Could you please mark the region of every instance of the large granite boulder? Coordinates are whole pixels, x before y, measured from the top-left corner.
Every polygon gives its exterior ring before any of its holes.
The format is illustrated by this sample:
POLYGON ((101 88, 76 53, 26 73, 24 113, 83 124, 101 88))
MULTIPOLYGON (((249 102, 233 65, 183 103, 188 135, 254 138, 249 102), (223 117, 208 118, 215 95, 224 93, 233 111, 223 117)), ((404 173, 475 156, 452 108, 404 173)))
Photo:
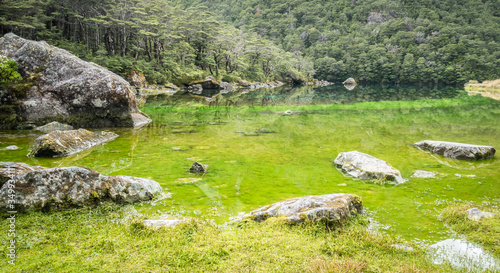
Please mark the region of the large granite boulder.
POLYGON ((4 209, 21 211, 40 210, 46 210, 52 208, 64 208, 98 203, 102 201, 111 201, 119 203, 131 203, 149 200, 164 192, 158 182, 146 179, 124 176, 106 176, 90 169, 79 167, 53 168, 32 167, 26 164, 9 162, 11 163, 3 163, 0 169, 0 177, 10 177, 0 188, 0 208, 4 209), (15 199, 15 206, 10 206, 9 200, 15 199))
POLYGON ((362 201, 359 196, 350 194, 327 194, 329 195, 308 196, 290 199, 260 208, 245 215, 242 219, 252 219, 259 222, 263 221, 270 217, 284 217, 285 220, 294 223, 301 223, 307 221, 319 222, 323 220, 335 224, 343 224, 351 216, 362 213, 362 201))
POLYGON ((28 156, 39 157, 64 157, 89 149, 93 147, 113 140, 119 136, 112 132, 104 132, 106 131, 95 133, 82 128, 77 130, 59 131, 57 130, 41 136, 37 138, 28 156))
POLYGON ((387 183, 398 184, 403 183, 407 180, 403 179, 399 171, 384 161, 367 154, 356 151, 352 151, 350 152, 346 152, 340 153, 334 161, 334 164, 344 172, 356 178, 366 180, 376 179, 378 183, 387 183))
POLYGON ((41 125, 54 120, 66 123, 76 127, 140 127, 150 122, 149 118, 138 109, 135 96, 129 83, 119 76, 98 65, 84 61, 64 50, 51 46, 45 42, 27 40, 10 33, 0 38, 0 54, 15 61, 19 67, 19 71, 24 79, 30 78, 34 82, 23 98, 18 98, 20 104, 17 115, 19 122, 41 125))
POLYGON ((433 153, 439 154, 449 158, 458 159, 472 160, 476 160, 485 159, 493 157, 496 151, 494 147, 490 146, 468 144, 452 142, 440 141, 425 140, 415 143, 414 146, 424 150, 428 150, 433 153))

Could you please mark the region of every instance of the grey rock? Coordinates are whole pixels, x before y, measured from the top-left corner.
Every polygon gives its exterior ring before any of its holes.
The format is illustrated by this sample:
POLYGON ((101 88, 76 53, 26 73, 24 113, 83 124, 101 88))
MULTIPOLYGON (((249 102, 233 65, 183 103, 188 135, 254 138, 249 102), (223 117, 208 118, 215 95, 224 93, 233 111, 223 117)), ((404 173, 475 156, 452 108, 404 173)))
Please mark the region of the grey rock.
POLYGON ((89 149, 93 147, 113 140, 119 136, 117 134, 110 132, 102 132, 94 133, 84 129, 77 129, 79 130, 58 131, 54 131, 48 134, 43 135, 37 138, 28 156, 41 157, 64 157, 89 149))
POLYGON ((490 218, 495 216, 495 213, 487 212, 482 211, 477 208, 472 208, 466 211, 467 215, 467 218, 474 221, 478 221, 484 218, 490 218))
POLYGON ((261 135, 257 132, 244 132, 243 135, 246 136, 259 136, 261 135))
POLYGON ((327 194, 329 195, 308 196, 290 199, 260 208, 244 215, 243 219, 251 219, 260 222, 265 220, 270 217, 284 217, 285 220, 294 223, 301 223, 307 221, 313 221, 315 222, 324 220, 331 223, 338 224, 342 224, 348 220, 351 216, 362 213, 362 201, 359 196, 350 194, 327 194))
POLYGON ((207 171, 208 167, 208 165, 202 164, 198 162, 194 162, 191 167, 190 166, 189 172, 194 173, 205 173, 207 171))
POLYGON ((10 145, 12 146, 8 146, 4 149, 9 150, 18 150, 19 148, 19 147, 15 145, 10 145))
POLYGON ((437 174, 433 172, 422 170, 415 170, 413 173, 412 177, 419 178, 425 178, 429 179, 436 178, 437 174))
POLYGON ((428 150, 433 153, 439 154, 449 158, 458 159, 472 160, 476 160, 485 159, 493 157, 496 151, 494 147, 490 146, 468 144, 452 142, 440 141, 425 140, 416 143, 413 145, 423 150, 428 150))
POLYGON ((23 174, 36 170, 45 169, 44 167, 38 166, 31 166, 27 164, 23 163, 7 162, 0 162, 0 188, 2 187, 5 182, 9 180, 13 177, 17 175, 23 174))
POLYGON ((162 226, 169 227, 173 227, 181 223, 183 223, 187 221, 184 219, 160 219, 158 220, 144 220, 143 223, 148 226, 159 227, 164 227, 162 226))
POLYGON ((188 86, 187 89, 188 92, 196 94, 201 94, 203 90, 202 85, 200 84, 193 84, 195 85, 188 86))
POLYGON ((29 123, 41 124, 48 120, 56 120, 80 127, 137 127, 136 117, 142 116, 140 124, 144 125, 144 120, 152 121, 138 109, 135 95, 129 83, 119 76, 98 65, 84 61, 66 51, 50 45, 45 42, 27 40, 10 33, 0 38, 0 53, 13 60, 18 64, 21 75, 25 78, 31 78, 36 82, 27 93, 25 98, 21 100, 20 109, 18 115, 29 123))
POLYGON ((379 183, 389 183, 398 184, 406 182, 402 177, 399 171, 384 161, 367 154, 356 151, 340 153, 334 161, 334 164, 344 172, 356 178, 365 180, 374 179, 378 180, 379 183))
POLYGON ((256 132, 261 133, 266 133, 264 134, 272 133, 276 133, 276 132, 268 128, 261 128, 257 130, 256 131, 256 132))
POLYGON ((60 123, 56 121, 54 121, 42 126, 36 127, 35 129, 42 132, 47 133, 49 133, 57 130, 61 131, 68 130, 73 130, 73 127, 70 125, 60 123))
POLYGON ((355 80, 353 78, 349 78, 347 79, 342 83, 345 85, 349 84, 350 85, 357 84, 355 80))
POLYGON ((8 210, 9 189, 14 189, 15 208, 20 211, 43 210, 54 208, 66 208, 97 203, 101 201, 112 201, 118 203, 131 203, 148 200, 164 192, 162 188, 157 182, 151 180, 126 176, 105 176, 91 169, 79 167, 51 168, 32 167, 17 163, 8 163, 0 169, 0 177, 11 176, 0 189, 0 207, 8 210))

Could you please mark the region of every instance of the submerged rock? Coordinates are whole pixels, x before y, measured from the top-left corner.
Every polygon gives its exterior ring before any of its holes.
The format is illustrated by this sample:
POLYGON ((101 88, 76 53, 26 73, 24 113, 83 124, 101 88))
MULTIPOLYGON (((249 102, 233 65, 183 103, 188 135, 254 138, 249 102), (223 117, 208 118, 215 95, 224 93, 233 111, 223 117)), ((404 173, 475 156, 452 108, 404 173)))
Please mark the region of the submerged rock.
POLYGON ((276 133, 275 131, 268 128, 259 128, 261 129, 257 129, 256 132, 259 133, 269 134, 270 133, 276 133))
POLYGON ((466 211, 467 214, 467 218, 474 221, 478 221, 482 219, 483 218, 490 218, 495 216, 495 213, 487 212, 482 211, 477 208, 472 208, 466 211))
POLYGON ((20 74, 25 78, 30 78, 33 82, 32 86, 20 100, 15 103, 20 103, 17 115, 27 123, 42 124, 48 120, 58 120, 79 127, 137 127, 143 125, 145 121, 152 122, 149 118, 138 109, 135 95, 129 83, 119 76, 98 65, 84 61, 66 51, 50 45, 45 42, 27 40, 10 33, 0 38, 0 53, 13 60, 18 64, 20 74), (140 122, 136 120, 141 117, 140 122))
POLYGON ((490 146, 468 144, 452 142, 424 140, 416 143, 413 145, 423 150, 428 150, 434 153, 442 155, 449 158, 457 159, 476 160, 485 159, 493 157, 496 151, 494 147, 490 146))
POLYGON ((422 170, 415 170, 413 173, 412 177, 419 178, 426 178, 430 179, 432 178, 436 178, 437 174, 433 172, 422 170))
POLYGON ((8 146, 4 149, 7 150, 18 150, 19 148, 19 147, 15 145, 12 145, 8 146))
POLYGON ((104 132, 94 133, 84 129, 77 129, 79 130, 59 131, 55 131, 37 138, 28 156, 41 157, 64 157, 89 149, 93 147, 113 140, 119 136, 117 134, 110 132, 104 132))
POLYGON ((49 133, 57 130, 61 131, 68 130, 73 130, 73 127, 70 125, 60 123, 56 121, 54 121, 42 126, 37 127, 34 129, 45 133, 49 133))
POLYGON ((0 189, 0 207, 9 209, 9 194, 13 195, 15 200, 15 209, 20 211, 33 210, 45 210, 53 208, 62 208, 86 205, 108 200, 118 203, 131 203, 148 200, 164 191, 157 181, 127 176, 105 176, 91 169, 79 167, 51 168, 34 167, 21 163, 6 163, 0 170, 0 177, 10 177, 0 189), (9 190, 14 190, 13 194, 9 190))
POLYGON ((187 222, 187 220, 183 218, 184 219, 168 219, 148 220, 144 220, 143 223, 148 226, 159 227, 164 227, 162 226, 169 227, 173 227, 177 225, 182 223, 187 222))
POLYGON ((384 161, 367 154, 356 151, 340 153, 334 161, 334 164, 344 172, 356 178, 366 180, 375 179, 382 183, 391 183, 398 184, 406 182, 402 177, 399 171, 384 161))
POLYGON ((194 173, 205 173, 207 171, 208 167, 208 165, 202 164, 198 162, 194 162, 191 167, 190 166, 189 172, 194 173))
POLYGON ((350 194, 327 194, 329 195, 308 196, 291 199, 263 207, 246 214, 243 218, 251 219, 259 222, 264 221, 270 217, 282 217, 292 223, 301 223, 307 221, 312 221, 317 222, 323 220, 336 224, 344 224, 351 216, 362 213, 362 201, 359 196, 350 194))

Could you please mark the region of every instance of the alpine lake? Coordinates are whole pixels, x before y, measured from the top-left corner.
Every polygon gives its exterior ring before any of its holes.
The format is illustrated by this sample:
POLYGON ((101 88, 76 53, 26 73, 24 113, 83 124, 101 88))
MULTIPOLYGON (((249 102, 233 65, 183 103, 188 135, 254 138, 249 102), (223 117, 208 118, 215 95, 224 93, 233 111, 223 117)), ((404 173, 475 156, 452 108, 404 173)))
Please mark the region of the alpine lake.
POLYGON ((424 244, 431 244, 453 237, 453 232, 439 220, 440 213, 448 204, 459 201, 499 206, 500 202, 500 161, 498 157, 477 161, 455 160, 417 149, 411 144, 423 140, 440 140, 500 147, 500 101, 478 95, 469 96, 463 89, 452 87, 390 86, 358 86, 350 90, 340 84, 326 87, 290 86, 250 91, 240 90, 223 94, 207 92, 200 95, 179 92, 172 95, 163 94, 149 97, 141 110, 153 119, 152 123, 142 129, 101 129, 116 132, 120 137, 111 142, 67 158, 30 158, 26 156, 34 140, 42 133, 35 131, 0 131, 0 148, 15 144, 21 149, 12 151, 0 150, 0 161, 12 161, 49 167, 84 166, 107 175, 125 175, 152 179, 160 183, 172 195, 167 198, 135 205, 136 211, 150 218, 165 216, 188 216, 206 220, 221 225, 235 217, 263 206, 295 197, 336 193, 352 193, 362 197, 365 213, 371 221, 371 227, 383 233, 424 244), (354 179, 345 175, 333 165, 333 161, 339 153, 354 150, 363 152, 386 161, 400 171, 406 182, 398 185, 384 184, 354 179), (412 174, 418 169, 440 173, 436 179, 413 178, 412 174), (188 171, 194 161, 209 165, 206 174, 193 174, 188 171))

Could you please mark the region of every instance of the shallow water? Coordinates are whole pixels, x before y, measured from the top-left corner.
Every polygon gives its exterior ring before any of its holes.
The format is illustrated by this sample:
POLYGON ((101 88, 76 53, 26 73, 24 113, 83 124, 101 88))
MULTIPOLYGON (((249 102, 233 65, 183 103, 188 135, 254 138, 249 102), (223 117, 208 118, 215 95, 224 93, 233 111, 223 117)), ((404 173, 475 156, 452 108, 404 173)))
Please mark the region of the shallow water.
POLYGON ((465 91, 452 88, 429 88, 413 87, 399 88, 358 86, 351 92, 340 86, 321 88, 284 88, 232 93, 207 98, 184 94, 152 97, 142 109, 155 121, 147 127, 138 130, 126 129, 110 129, 121 136, 114 141, 68 158, 26 158, 29 148, 40 133, 33 131, 0 131, 0 149, 10 145, 17 145, 21 149, 14 151, 0 151, 0 161, 15 161, 50 167, 63 166, 86 166, 108 175, 126 175, 149 178, 157 181, 172 194, 172 198, 156 202, 135 205, 138 211, 152 217, 168 214, 198 217, 223 224, 232 216, 292 197, 336 193, 353 193, 362 197, 364 206, 376 223, 380 231, 418 242, 433 243, 449 238, 451 233, 438 219, 440 211, 450 202, 458 200, 490 203, 498 205, 500 201, 500 161, 496 158, 479 161, 462 161, 449 159, 416 149, 409 144, 425 139, 451 141, 500 147, 500 103, 492 99, 468 95, 465 91), (385 160, 400 171, 407 182, 397 186, 376 184, 347 177, 334 167, 333 162, 338 153, 357 150, 385 160), (203 176, 188 173, 188 169, 195 160, 209 165, 208 172, 203 176), (411 177, 414 170, 426 170, 440 173, 439 179, 424 179, 411 177), (268 128, 276 133, 246 134, 261 128, 268 128), (283 114, 287 110, 292 110, 292 115, 283 114))

